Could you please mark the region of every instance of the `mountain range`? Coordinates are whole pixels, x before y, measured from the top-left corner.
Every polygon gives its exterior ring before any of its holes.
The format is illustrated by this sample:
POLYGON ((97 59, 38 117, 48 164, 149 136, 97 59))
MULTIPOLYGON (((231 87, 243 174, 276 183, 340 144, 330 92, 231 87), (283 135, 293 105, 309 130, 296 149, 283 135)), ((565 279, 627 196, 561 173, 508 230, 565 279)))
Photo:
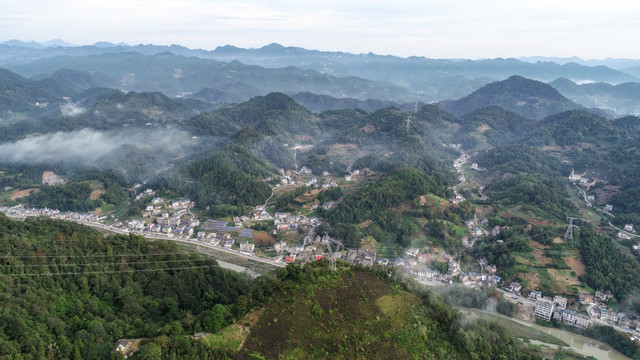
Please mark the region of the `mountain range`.
MULTIPOLYGON (((229 45, 217 47, 213 50, 191 49, 182 46, 134 45, 101 43, 85 46, 70 46, 58 41, 55 46, 14 41, 0 44, 0 65, 25 77, 40 79, 49 76, 62 69, 84 71, 124 91, 159 91, 171 96, 190 96, 215 103, 243 101, 255 96, 277 91, 293 95, 302 91, 339 98, 352 98, 362 101, 372 100, 405 103, 420 101, 428 103, 461 98, 492 82, 504 80, 514 75, 544 82, 552 82, 563 77, 577 84, 596 83, 620 84, 637 82, 640 75, 637 63, 632 60, 590 62, 571 58, 566 59, 542 58, 465 60, 461 59, 432 59, 421 57, 405 58, 372 54, 354 54, 342 52, 328 52, 271 44, 255 49, 244 49, 229 45)), ((618 101, 614 91, 603 90, 586 98, 574 98, 588 107, 604 107, 620 114, 637 111, 624 99, 618 101)), ((559 88, 563 95, 574 99, 571 93, 559 88)))

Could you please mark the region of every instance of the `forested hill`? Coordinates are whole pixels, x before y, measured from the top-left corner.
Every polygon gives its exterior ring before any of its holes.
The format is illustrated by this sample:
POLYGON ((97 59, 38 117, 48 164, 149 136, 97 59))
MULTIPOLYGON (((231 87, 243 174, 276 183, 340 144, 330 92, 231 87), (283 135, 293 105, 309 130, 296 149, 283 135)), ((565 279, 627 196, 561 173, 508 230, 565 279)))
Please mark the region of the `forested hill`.
POLYGON ((325 262, 318 262, 301 268, 293 266, 278 270, 273 295, 266 303, 256 324, 251 331, 236 358, 247 359, 263 358, 268 359, 284 358, 373 359, 536 359, 540 358, 521 345, 502 328, 494 324, 481 321, 475 322, 463 321, 458 312, 445 305, 440 298, 429 290, 408 292, 402 285, 390 279, 386 272, 373 269, 344 268, 332 273, 325 262))
POLYGON ((505 80, 488 84, 469 95, 454 101, 441 102, 440 106, 444 109, 460 116, 475 110, 491 106, 497 106, 516 113, 527 118, 538 120, 563 111, 577 109, 582 107, 567 99, 552 87, 541 82, 514 75, 505 80))
POLYGON ((215 331, 231 322, 238 297, 248 291, 248 279, 220 268, 214 260, 182 251, 172 243, 160 241, 150 242, 138 236, 105 236, 82 225, 40 218, 29 218, 22 222, 10 220, 4 214, 0 214, 0 340, 0 359, 108 359, 113 345, 117 339, 183 335, 201 331, 215 331))
MULTIPOLYGON (((38 115, 49 112, 50 108, 44 107, 51 103, 57 103, 61 101, 62 97, 46 90, 40 87, 38 83, 32 80, 27 79, 17 74, 0 67, 0 117, 4 118, 13 112, 28 112, 38 115), (43 104, 37 107, 36 103, 43 104)), ((58 107, 52 106, 56 111, 58 107)))
POLYGON ((222 135, 229 136, 237 131, 250 126, 265 135, 276 135, 284 133, 308 134, 312 127, 310 123, 315 117, 306 109, 289 97, 281 93, 271 93, 265 96, 259 96, 234 106, 205 113, 190 120, 186 126, 192 133, 218 136, 222 135))
POLYGON ((576 145, 580 143, 588 143, 593 145, 608 144, 615 144, 623 137, 623 133, 615 127, 616 122, 611 122, 601 117, 585 111, 579 110, 573 110, 560 113, 549 117, 538 123, 536 127, 526 134, 524 137, 527 143, 536 144, 547 144, 554 143, 561 146, 567 146, 576 145))

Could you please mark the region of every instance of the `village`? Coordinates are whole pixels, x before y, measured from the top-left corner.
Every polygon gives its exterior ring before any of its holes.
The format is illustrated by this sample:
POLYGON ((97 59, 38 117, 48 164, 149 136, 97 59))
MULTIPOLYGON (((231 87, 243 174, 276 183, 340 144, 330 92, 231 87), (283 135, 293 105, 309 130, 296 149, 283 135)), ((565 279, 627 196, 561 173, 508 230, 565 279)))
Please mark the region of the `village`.
MULTIPOLYGON (((41 216, 70 221, 78 221, 82 223, 139 235, 191 241, 231 250, 242 256, 257 257, 253 236, 254 231, 248 227, 253 221, 274 222, 274 232, 285 232, 300 229, 308 233, 303 244, 286 242, 282 240, 272 243, 271 250, 275 256, 267 257, 268 250, 261 253, 260 257, 275 264, 295 263, 300 264, 325 259, 334 261, 340 259, 354 265, 371 266, 394 266, 418 282, 428 286, 444 286, 458 284, 473 288, 489 286, 500 290, 524 312, 524 319, 531 321, 539 320, 548 322, 552 321, 580 328, 585 328, 595 325, 608 325, 633 334, 635 338, 640 338, 640 321, 635 315, 616 312, 605 304, 612 297, 610 292, 598 291, 594 294, 582 293, 573 301, 559 295, 551 294, 544 296, 541 291, 531 290, 525 298, 521 292, 523 287, 518 283, 502 284, 502 278, 496 274, 498 269, 484 258, 479 259, 473 266, 466 265, 469 271, 463 272, 460 264, 452 255, 444 254, 421 253, 421 249, 410 247, 404 251, 404 256, 393 260, 378 257, 376 252, 365 249, 341 249, 340 242, 325 235, 316 235, 314 229, 321 223, 319 219, 287 213, 276 213, 272 216, 261 206, 256 206, 249 216, 235 217, 231 225, 227 221, 209 219, 203 222, 190 212, 194 202, 187 199, 169 201, 156 197, 145 209, 142 218, 122 222, 117 219, 88 213, 62 212, 55 209, 40 209, 28 208, 21 205, 0 207, 0 211, 11 217, 20 218, 31 216, 41 216), (447 271, 430 267, 434 260, 444 263, 447 271)), ((487 231, 481 227, 487 224, 483 221, 467 220, 468 238, 477 239, 485 236, 498 234, 505 228, 495 227, 487 231)), ((147 190, 148 195, 154 192, 147 190)))
MULTIPOLYGON (((640 338, 640 322, 635 315, 616 312, 605 304, 611 297, 611 292, 597 291, 594 295, 582 292, 574 300, 555 294, 544 294, 536 289, 522 295, 522 286, 517 282, 503 283, 496 266, 481 258, 472 264, 461 264, 455 256, 444 253, 433 253, 431 248, 407 247, 402 256, 392 259, 381 257, 371 248, 344 248, 339 240, 316 234, 315 230, 321 223, 319 218, 287 212, 269 213, 265 205, 258 205, 247 215, 233 217, 231 221, 211 219, 201 221, 192 211, 196 203, 188 199, 165 199, 158 197, 153 189, 142 190, 142 184, 135 184, 130 190, 135 202, 151 197, 140 218, 122 221, 113 216, 101 216, 90 213, 61 212, 55 209, 36 209, 23 206, 0 207, 0 211, 12 217, 41 216, 79 222, 109 230, 171 240, 189 241, 231 251, 240 256, 256 258, 282 266, 291 263, 302 264, 323 259, 331 261, 342 260, 354 265, 369 266, 393 266, 418 282, 428 286, 446 286, 456 284, 472 288, 491 287, 501 291, 506 298, 514 302, 522 320, 553 322, 583 328, 597 325, 608 325, 633 334, 635 338, 640 338), (255 240, 256 230, 252 229, 256 224, 269 224, 269 237, 276 241, 261 243, 255 240)), ((311 188, 339 187, 338 183, 357 181, 359 170, 348 169, 344 179, 335 179, 325 172, 320 180, 312 174, 310 169, 303 167, 297 170, 283 170, 274 188, 299 183, 311 188)), ((465 221, 467 233, 461 240, 464 247, 472 247, 476 241, 508 231, 508 226, 490 226, 487 218, 474 218, 465 221)), ((453 162, 461 184, 466 182, 462 167, 471 157, 460 150, 458 145, 449 145, 461 151, 461 156, 453 162)), ((633 224, 626 224, 617 234, 618 239, 629 239, 637 236, 633 224)), ((54 185, 63 183, 63 179, 47 172, 46 181, 54 185)), ((464 197, 453 187, 455 197, 449 200, 453 205, 464 201, 464 197)), ((572 174, 570 180, 589 185, 582 177, 572 174)), ((594 197, 584 192, 587 205, 593 203, 594 197)), ((322 205, 326 210, 336 205, 332 200, 322 205)), ((610 213, 612 206, 607 204, 601 211, 610 213)), ((471 169, 483 172, 474 162, 471 169)), ((640 241, 633 249, 640 253, 640 241)))

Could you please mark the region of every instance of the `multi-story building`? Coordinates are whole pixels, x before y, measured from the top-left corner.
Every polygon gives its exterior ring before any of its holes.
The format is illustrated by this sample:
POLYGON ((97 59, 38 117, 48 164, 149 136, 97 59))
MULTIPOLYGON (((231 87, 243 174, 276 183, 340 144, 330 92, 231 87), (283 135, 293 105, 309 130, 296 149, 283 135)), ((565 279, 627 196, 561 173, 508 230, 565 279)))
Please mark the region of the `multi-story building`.
POLYGON ((551 321, 551 320, 555 306, 554 302, 544 299, 537 299, 534 311, 534 317, 542 319, 546 321, 551 321))
POLYGON ((556 295, 555 297, 554 295, 553 301, 558 309, 566 309, 567 301, 568 300, 564 297, 556 295))

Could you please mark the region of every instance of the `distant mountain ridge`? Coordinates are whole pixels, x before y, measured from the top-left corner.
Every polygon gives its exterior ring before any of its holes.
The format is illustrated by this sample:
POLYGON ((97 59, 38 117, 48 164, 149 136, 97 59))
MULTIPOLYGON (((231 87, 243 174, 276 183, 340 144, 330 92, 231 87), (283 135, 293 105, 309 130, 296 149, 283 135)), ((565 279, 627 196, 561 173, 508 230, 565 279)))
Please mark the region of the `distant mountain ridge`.
MULTIPOLYGON (((271 91, 280 91, 292 94, 307 91, 337 97, 351 97, 363 100, 370 98, 386 101, 412 101, 410 97, 427 103, 458 98, 476 90, 493 81, 503 80, 514 74, 535 80, 547 82, 563 77, 578 82, 606 82, 614 84, 639 81, 640 73, 632 71, 628 73, 605 66, 587 66, 572 62, 557 63, 548 61, 529 62, 516 59, 487 59, 475 60, 453 59, 432 59, 415 56, 406 58, 377 55, 372 53, 364 54, 310 50, 299 47, 284 46, 275 43, 253 49, 245 49, 230 45, 220 46, 213 50, 191 49, 178 45, 163 46, 148 44, 133 45, 104 43, 82 46, 64 46, 35 48, 18 42, 0 43, 0 64, 27 77, 42 73, 51 73, 65 66, 55 60, 47 66, 46 62, 61 56, 69 58, 92 56, 108 56, 113 58, 115 54, 136 53, 146 56, 165 55, 171 54, 187 58, 222 62, 230 64, 236 61, 251 66, 259 66, 274 72, 292 72, 293 76, 318 77, 311 72, 348 81, 360 82, 360 86, 370 86, 361 82, 368 82, 378 88, 386 88, 397 95, 381 92, 373 95, 371 89, 346 92, 339 88, 327 89, 323 91, 299 87, 292 89, 270 87, 261 93, 243 94, 242 101, 252 96, 263 95, 271 91)), ((168 89, 148 88, 126 88, 138 91, 162 91, 170 95, 180 94, 168 85, 168 89)), ((207 83, 196 89, 183 90, 187 93, 195 92, 207 87, 225 91, 218 83, 207 83)), ((231 82, 248 82, 232 76, 231 82)), ((296 79, 292 83, 298 86, 300 80, 296 79)), ((615 67, 622 67, 622 62, 615 67)))
POLYGON ((609 109, 619 114, 640 114, 640 83, 633 82, 614 85, 606 83, 601 83, 577 84, 565 78, 561 78, 549 83, 553 87, 572 100, 586 106, 600 108, 609 109))
POLYGON ((338 98, 327 95, 319 95, 308 92, 302 92, 291 95, 294 100, 309 110, 317 113, 329 110, 348 109, 360 109, 370 113, 374 112, 383 108, 394 106, 406 110, 414 110, 415 108, 422 107, 423 103, 417 103, 419 102, 400 104, 393 101, 388 101, 373 99, 362 100, 351 98, 338 98))
POLYGON ((35 113, 46 112, 49 108, 49 103, 55 103, 62 100, 61 96, 55 94, 39 86, 38 82, 24 78, 17 74, 6 69, 0 68, 0 117, 6 116, 8 112, 21 112, 30 111, 35 113))
POLYGON ((485 86, 464 98, 440 103, 442 108, 459 116, 490 106, 496 106, 516 113, 527 118, 539 120, 553 114, 568 110, 579 109, 583 107, 572 102, 563 96, 554 88, 544 83, 514 75, 506 80, 492 83, 485 86))
POLYGON ((519 60, 532 63, 541 62, 553 62, 559 64, 575 63, 580 65, 589 66, 605 66, 619 71, 626 72, 624 69, 635 66, 640 66, 640 59, 613 58, 597 59, 583 59, 575 56, 571 57, 554 57, 532 56, 530 57, 518 57, 519 60))
POLYGON ((118 89, 129 91, 159 91, 171 96, 181 96, 196 92, 204 88, 217 88, 222 90, 230 84, 245 84, 257 89, 259 93, 239 93, 244 99, 276 91, 299 92, 307 91, 319 94, 335 94, 362 99, 378 98, 402 101, 413 101, 416 95, 410 91, 389 83, 382 83, 355 77, 339 77, 320 73, 314 70, 303 70, 294 67, 278 68, 266 68, 254 65, 246 65, 234 60, 227 63, 214 60, 183 56, 165 52, 147 56, 136 52, 121 52, 82 56, 61 56, 37 60, 30 63, 16 63, 6 66, 12 71, 28 77, 43 74, 51 74, 60 69, 69 69, 104 74, 117 80, 118 89))

